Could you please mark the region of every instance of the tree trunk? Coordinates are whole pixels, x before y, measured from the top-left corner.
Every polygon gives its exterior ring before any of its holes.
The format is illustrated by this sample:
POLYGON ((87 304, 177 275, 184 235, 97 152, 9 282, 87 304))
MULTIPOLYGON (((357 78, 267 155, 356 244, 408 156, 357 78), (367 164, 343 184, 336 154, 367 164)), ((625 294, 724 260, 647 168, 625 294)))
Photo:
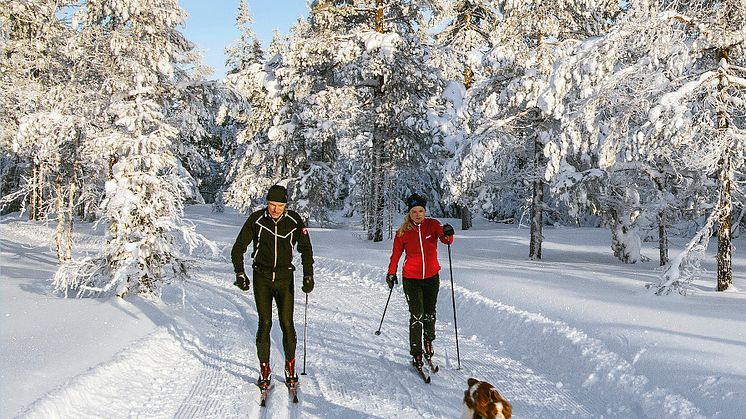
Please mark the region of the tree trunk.
MULTIPOLYGON (((719 213, 718 251, 717 260, 718 269, 717 282, 717 291, 726 291, 732 284, 732 240, 731 236, 732 218, 732 182, 734 174, 730 152, 730 147, 726 147, 724 151, 724 155, 722 159, 721 180, 721 189, 719 213)), ((723 133, 729 128, 728 115, 720 108, 717 113, 717 126, 718 132, 723 133)), ((728 81, 721 75, 718 89, 720 93, 727 88, 728 81)), ((728 61, 728 51, 723 49, 718 51, 721 60, 728 61)), ((720 95, 717 100, 720 101, 720 95)))
MULTIPOLYGON (((462 230, 469 230, 472 226, 472 221, 470 209, 466 206, 461 206, 460 204, 459 209, 461 217, 461 226, 462 230)), ((470 67, 466 63, 463 75, 464 77, 464 84, 466 91, 470 88, 473 83, 474 73, 470 67)), ((471 19, 471 15, 467 13, 466 19, 471 19)))
POLYGON ((535 134, 534 143, 534 150, 535 176, 532 187, 531 221, 530 236, 530 252, 529 256, 531 260, 541 260, 543 234, 542 233, 543 223, 544 183, 540 175, 539 170, 542 166, 543 148, 538 135, 535 134))
POLYGON ((65 213, 63 201, 63 192, 61 182, 61 174, 56 175, 54 188, 56 197, 55 198, 55 214, 57 218, 57 225, 55 233, 55 239, 58 262, 61 264, 64 260, 64 248, 65 218, 65 213))
MULTIPOLYGON (((532 188, 531 220, 530 239, 530 252, 529 256, 531 260, 541 260, 543 233, 542 235, 543 221, 544 189, 543 177, 540 168, 543 167, 543 144, 541 143, 539 133, 535 131, 533 134, 534 148, 534 178, 532 188)), ((543 39, 543 35, 540 30, 537 35, 537 50, 542 47, 543 39)))
POLYGON ((473 83, 474 75, 473 70, 468 66, 466 66, 464 72, 464 85, 467 90, 470 88, 473 83))
POLYGON ((373 143, 373 161, 372 165, 373 171, 372 182, 371 207, 372 211, 371 230, 368 237, 375 242, 382 241, 383 236, 385 193, 385 181, 383 159, 383 135, 380 129, 375 129, 373 143))
POLYGON ((668 253, 667 226, 667 221, 665 212, 661 211, 658 213, 659 231, 659 246, 660 266, 665 266, 669 262, 668 253))
POLYGON ((471 228, 472 226, 472 218, 471 213, 468 207, 466 206, 459 206, 459 210, 461 215, 461 229, 463 230, 467 230, 471 228))
POLYGON ((40 217, 40 208, 42 199, 41 194, 41 173, 40 166, 36 163, 32 161, 31 168, 31 188, 29 200, 29 212, 28 216, 30 221, 37 221, 40 217))
POLYGON ((383 33, 384 29, 383 25, 384 21, 384 0, 376 0, 375 23, 376 27, 375 28, 376 32, 383 33))
POLYGON ((631 215, 634 211, 625 205, 621 205, 611 208, 610 213, 612 218, 611 223, 612 242, 611 247, 616 257, 624 263, 631 264, 635 263, 641 259, 641 248, 642 242, 631 215))
POLYGON ((717 260, 717 291, 726 291, 732 284, 732 243, 731 234, 732 212, 732 192, 731 187, 732 176, 731 159, 727 153, 723 160, 723 168, 721 172, 721 189, 719 213, 718 249, 717 260))
MULTIPOLYGON (((383 164, 385 145, 385 131, 376 117, 373 136, 372 190, 371 199, 372 218, 371 227, 368 237, 375 242, 382 241, 383 236, 385 198, 385 185, 384 164, 383 164)), ((384 0, 376 0, 375 25, 375 31, 379 33, 384 33, 384 0)), ((374 102, 380 101, 383 95, 384 79, 383 75, 378 75, 378 87, 374 93, 374 102)))
POLYGON ((77 176, 77 162, 73 163, 72 177, 69 185, 67 209, 67 219, 66 234, 65 241, 66 239, 65 260, 67 261, 71 260, 71 255, 73 236, 74 215, 76 190, 77 176))

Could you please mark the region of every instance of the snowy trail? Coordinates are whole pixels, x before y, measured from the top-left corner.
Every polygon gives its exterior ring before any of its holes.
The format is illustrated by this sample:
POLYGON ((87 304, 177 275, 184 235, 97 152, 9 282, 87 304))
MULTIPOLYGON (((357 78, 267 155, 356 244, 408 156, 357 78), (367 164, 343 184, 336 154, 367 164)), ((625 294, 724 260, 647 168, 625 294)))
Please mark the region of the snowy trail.
MULTIPOLYGON (((431 385, 423 384, 409 366, 407 318, 407 305, 400 285, 395 288, 379 337, 374 335, 380 321, 388 292, 380 276, 380 268, 327 258, 317 258, 325 279, 341 290, 328 290, 326 300, 336 305, 328 310, 335 315, 320 327, 327 330, 341 324, 347 336, 320 346, 319 350, 327 349, 328 355, 322 358, 333 359, 337 347, 356 340, 361 341, 345 355, 349 359, 363 359, 369 370, 384 371, 384 377, 372 376, 359 387, 376 389, 373 395, 357 394, 351 400, 364 400, 367 395, 374 401, 383 396, 382 406, 365 414, 393 417, 403 413, 406 417, 458 417, 461 412, 461 402, 468 378, 472 376, 490 381, 513 403, 515 417, 590 417, 594 416, 573 396, 532 371, 517 360, 509 358, 502 347, 488 344, 476 335, 467 338, 460 336, 459 346, 462 370, 457 370, 457 365, 450 290, 446 277, 441 277, 435 347, 436 351, 435 361, 440 364, 440 372, 433 374, 431 385), (397 374, 397 378, 387 382, 385 374, 397 374), (358 301, 350 301, 357 296, 358 301)), ((365 368, 355 364, 350 374, 369 375, 365 368)), ((346 372, 340 371, 326 377, 338 377, 346 372)), ((490 317, 494 313, 482 312, 482 317, 490 317)), ((328 319, 322 312, 316 319, 328 319)))
POLYGON ((254 344, 257 318, 252 296, 233 287, 231 265, 224 260, 200 259, 192 282, 167 288, 158 306, 145 305, 146 313, 162 325, 155 332, 133 344, 108 361, 85 372, 31 405, 24 416, 30 417, 267 418, 339 418, 364 417, 387 418, 451 418, 461 416, 461 399, 469 376, 491 381, 512 404, 515 418, 654 417, 698 417, 698 411, 688 401, 664 389, 652 388, 624 359, 572 326, 485 298, 479 294, 457 286, 455 292, 459 320, 461 369, 457 371, 450 284, 447 271, 441 275, 435 361, 442 367, 427 385, 410 368, 407 340, 407 307, 400 284, 394 289, 380 336, 375 336, 388 293, 377 266, 316 255, 316 289, 309 295, 307 357, 303 358, 303 319, 305 298, 298 285, 296 294, 297 368, 301 371, 300 404, 291 403, 283 384, 281 332, 275 320, 273 327, 271 360, 274 386, 266 409, 259 406, 259 392, 254 383, 258 373, 254 344))
MULTIPOLYGON (((386 286, 376 280, 378 268, 327 258, 317 257, 317 287, 309 297, 306 375, 301 377, 300 404, 291 404, 282 382, 281 334, 276 322, 272 330, 272 362, 274 387, 266 410, 258 406, 259 393, 254 383, 258 373, 253 343, 256 324, 256 313, 251 298, 230 285, 231 273, 224 262, 204 261, 195 281, 185 284, 182 291, 175 286, 164 294, 161 308, 173 321, 121 353, 113 360, 92 369, 30 407, 28 417, 226 417, 256 417, 279 418, 306 417, 340 418, 361 417, 459 417, 466 379, 471 376, 489 379, 514 403, 515 417, 592 417, 598 414, 588 410, 583 403, 517 361, 503 355, 504 351, 474 336, 461 340, 462 369, 457 371, 452 326, 445 318, 453 313, 439 314, 436 360, 441 364, 441 371, 433 375, 432 385, 423 384, 408 365, 406 318, 406 304, 400 286, 394 291, 380 336, 374 336, 387 294, 386 286)), ((303 294, 296 295, 296 324, 298 336, 298 369, 303 369, 303 294)), ((450 307, 450 290, 443 286, 438 307, 450 307)))

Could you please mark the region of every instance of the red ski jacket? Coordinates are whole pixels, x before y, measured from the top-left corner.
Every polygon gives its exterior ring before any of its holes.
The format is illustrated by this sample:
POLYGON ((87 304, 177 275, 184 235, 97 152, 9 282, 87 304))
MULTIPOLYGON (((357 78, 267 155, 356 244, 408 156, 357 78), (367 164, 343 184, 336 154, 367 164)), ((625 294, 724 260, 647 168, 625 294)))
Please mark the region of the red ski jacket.
POLYGON ((402 235, 396 234, 394 241, 388 269, 388 274, 396 274, 401 253, 405 251, 405 258, 402 270, 402 278, 425 279, 436 275, 440 269, 437 254, 437 240, 450 245, 453 241, 453 236, 445 237, 442 226, 439 221, 431 218, 425 218, 421 224, 406 232, 402 235))

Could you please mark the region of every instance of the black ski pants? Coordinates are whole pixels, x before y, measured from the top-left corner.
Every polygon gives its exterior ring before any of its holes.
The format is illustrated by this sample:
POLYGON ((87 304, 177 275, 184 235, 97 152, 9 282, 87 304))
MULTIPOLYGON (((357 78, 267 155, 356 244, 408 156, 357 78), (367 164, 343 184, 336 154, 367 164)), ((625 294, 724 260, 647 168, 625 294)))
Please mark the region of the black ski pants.
POLYGON ((410 315, 409 331, 410 349, 410 354, 414 357, 422 354, 423 339, 432 342, 435 338, 435 327, 437 296, 439 291, 439 276, 437 273, 435 276, 424 279, 417 279, 403 278, 403 288, 408 303, 410 315))
POLYGON ((258 326, 256 336, 257 355, 261 364, 269 362, 270 352, 270 332, 272 324, 272 301, 276 302, 280 326, 283 334, 283 347, 286 360, 294 359, 297 341, 293 318, 294 306, 294 282, 292 274, 272 279, 272 274, 263 274, 254 269, 253 274, 253 289, 258 315, 258 326))

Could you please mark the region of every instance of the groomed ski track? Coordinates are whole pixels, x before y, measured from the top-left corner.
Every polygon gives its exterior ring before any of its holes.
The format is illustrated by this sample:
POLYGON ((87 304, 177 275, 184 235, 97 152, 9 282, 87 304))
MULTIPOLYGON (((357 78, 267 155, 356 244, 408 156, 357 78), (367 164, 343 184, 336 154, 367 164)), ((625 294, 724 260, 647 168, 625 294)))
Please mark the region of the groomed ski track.
POLYGON ((460 333, 461 370, 457 369, 450 286, 446 270, 442 275, 435 349, 440 372, 432 374, 432 384, 424 384, 409 365, 406 304, 400 284, 395 289, 379 336, 375 335, 388 293, 379 267, 316 255, 316 288, 309 296, 307 358, 303 359, 303 336, 304 294, 296 286, 297 369, 308 373, 300 376, 298 405, 290 402, 282 378, 281 332, 274 316, 271 361, 274 387, 264 408, 259 406, 259 392, 254 383, 259 372, 253 344, 257 320, 252 295, 232 287, 233 273, 227 260, 200 259, 192 280, 181 286, 169 286, 157 306, 142 305, 161 327, 145 338, 126 348, 110 361, 90 369, 31 405, 24 417, 262 418, 459 418, 467 377, 490 380, 513 405, 514 418, 655 417, 698 417, 698 411, 688 401, 664 389, 652 388, 625 360, 604 348, 602 343, 561 322, 504 305, 457 286, 455 291, 460 333), (576 360, 572 371, 557 369, 551 359, 561 356, 576 360), (541 348, 556 347, 551 354, 541 348))

